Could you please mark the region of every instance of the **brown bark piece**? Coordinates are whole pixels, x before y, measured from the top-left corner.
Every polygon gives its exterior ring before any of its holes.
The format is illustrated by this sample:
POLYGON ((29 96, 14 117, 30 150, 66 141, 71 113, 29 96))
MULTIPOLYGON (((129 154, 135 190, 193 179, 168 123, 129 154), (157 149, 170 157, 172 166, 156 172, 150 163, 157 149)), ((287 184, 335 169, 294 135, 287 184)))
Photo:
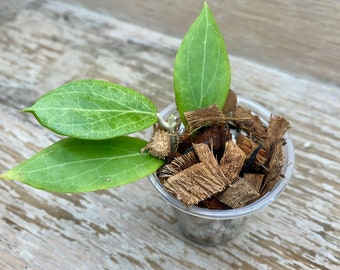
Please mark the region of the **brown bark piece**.
POLYGON ((228 182, 229 183, 231 183, 234 179, 238 177, 243 166, 244 162, 246 158, 246 154, 232 141, 228 141, 225 146, 225 151, 222 158, 221 159, 220 163, 220 167, 224 175, 228 182))
POLYGON ((224 210, 229 209, 229 207, 217 199, 216 196, 212 196, 212 197, 206 199, 198 204, 199 207, 204 208, 205 208, 213 210, 224 210))
POLYGON ((260 119, 257 115, 253 115, 250 110, 240 106, 237 106, 232 117, 230 118, 227 117, 227 120, 231 120, 231 121, 249 134, 249 135, 261 140, 265 139, 267 136, 267 130, 266 128, 260 119))
POLYGON ((257 192, 260 192, 262 186, 264 175, 262 174, 254 174, 246 173, 248 174, 244 174, 243 178, 254 187, 257 192))
POLYGON ((275 185, 277 184, 280 179, 280 177, 284 162, 283 146, 286 140, 282 139, 284 134, 290 127, 289 122, 284 118, 280 116, 272 116, 270 119, 269 124, 267 129, 268 137, 265 141, 265 146, 268 151, 268 156, 270 156, 270 160, 267 162, 268 172, 264 178, 264 182, 263 186, 261 190, 261 194, 264 194, 272 190, 275 185))
POLYGON ((195 133, 194 136, 186 134, 187 135, 182 136, 182 140, 178 146, 178 151, 182 153, 185 153, 188 149, 192 147, 192 143, 196 144, 203 143, 211 142, 214 150, 218 152, 221 148, 223 152, 224 146, 227 140, 230 140, 231 136, 229 128, 227 128, 224 126, 212 126, 210 127, 202 128, 195 133))
MULTIPOLYGON (((251 111, 241 106, 237 106, 235 110, 234 111, 232 118, 230 120, 235 121, 239 124, 242 121, 248 121, 252 119, 252 116, 251 111)), ((227 119, 229 120, 229 118, 227 119)))
POLYGON ((180 200, 188 207, 195 205, 204 200, 210 197, 214 194, 220 192, 225 189, 225 182, 220 180, 222 179, 211 172, 211 167, 206 163, 201 162, 194 165, 177 174, 170 177, 164 182, 164 186, 168 191, 176 196, 180 200))
POLYGON ((150 141, 141 151, 142 152, 148 151, 152 156, 162 159, 164 159, 171 154, 171 134, 162 130, 157 130, 150 141))
POLYGON ((222 202, 228 206, 232 208, 237 208, 245 206, 248 202, 251 202, 257 199, 260 195, 254 188, 251 184, 248 183, 245 179, 241 178, 239 178, 228 188, 225 191, 218 195, 218 199, 222 202))
POLYGON ((228 183, 227 179, 225 178, 217 161, 208 145, 202 143, 200 144, 193 144, 194 150, 198 158, 202 162, 197 163, 186 169, 168 178, 164 183, 164 187, 167 189, 186 205, 189 207, 198 203, 210 197, 216 193, 221 192, 225 188, 228 183))
MULTIPOLYGON (((236 137, 236 142, 239 147, 244 151, 247 157, 248 159, 254 151, 254 150, 258 148, 259 144, 256 143, 249 138, 239 133, 236 137)), ((261 148, 257 153, 255 157, 254 162, 255 166, 265 166, 265 165, 267 161, 267 154, 265 150, 261 148)))
POLYGON ((226 122, 225 117, 223 113, 219 108, 217 105, 211 105, 211 106, 193 111, 183 113, 187 123, 190 131, 194 131, 202 127, 207 126, 211 126, 215 125, 220 126, 224 126, 226 122))
POLYGON ((290 125, 288 121, 284 118, 280 116, 271 116, 269 122, 267 129, 267 138, 265 141, 265 145, 266 149, 270 149, 273 145, 274 144, 278 142, 278 140, 282 138, 284 134, 290 127, 290 125))
POLYGON ((270 191, 276 185, 280 178, 281 173, 283 166, 284 161, 284 157, 283 148, 284 140, 279 140, 279 142, 278 143, 274 143, 271 149, 269 154, 271 157, 268 166, 268 172, 265 176, 263 182, 263 186, 261 190, 261 194, 264 194, 270 191))
POLYGON ((236 109, 237 100, 237 96, 236 96, 235 92, 230 89, 225 103, 224 107, 222 111, 227 115, 228 115, 233 111, 236 109))
POLYGON ((201 133, 197 135, 193 138, 192 142, 196 144, 201 143, 205 143, 211 141, 214 150, 217 150, 224 146, 224 145, 228 138, 228 129, 224 126, 213 126, 206 129, 201 133))
POLYGON ((211 164, 212 166, 217 167, 218 167, 218 164, 216 159, 215 159, 213 154, 211 150, 208 145, 204 143, 199 143, 201 144, 193 144, 194 149, 198 157, 201 162, 206 162, 211 164))
POLYGON ((159 177, 163 178, 165 177, 169 177, 173 175, 177 174, 182 171, 199 162, 199 160, 195 153, 192 151, 184 155, 175 158, 171 163, 166 165, 161 169, 159 171, 159 177))
POLYGON ((228 179, 225 177, 221 167, 219 165, 213 154, 212 150, 210 149, 208 145, 202 143, 200 144, 193 144, 195 152, 201 162, 206 163, 207 165, 210 169, 211 173, 215 175, 215 177, 220 178, 220 180, 226 184, 230 183, 228 179))

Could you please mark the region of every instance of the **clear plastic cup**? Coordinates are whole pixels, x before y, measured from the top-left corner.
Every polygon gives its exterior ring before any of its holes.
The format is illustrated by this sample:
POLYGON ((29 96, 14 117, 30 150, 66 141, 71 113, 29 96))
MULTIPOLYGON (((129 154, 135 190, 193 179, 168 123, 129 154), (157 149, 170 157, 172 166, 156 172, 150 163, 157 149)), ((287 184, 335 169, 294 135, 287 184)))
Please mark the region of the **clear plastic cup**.
MULTIPOLYGON (((227 210, 213 210, 196 207, 194 206, 189 208, 185 206, 178 200, 164 189, 156 174, 149 175, 149 179, 154 187, 160 194, 173 208, 180 229, 185 236, 196 243, 203 245, 217 245, 233 239, 240 233, 249 216, 275 201, 285 188, 289 182, 293 172, 295 160, 294 147, 289 134, 285 133, 284 138, 287 142, 284 146, 284 164, 282 173, 285 177, 281 178, 273 189, 265 195, 256 201, 246 206, 240 208, 227 210)), ((270 117, 272 113, 262 106, 249 99, 242 97, 238 97, 238 104, 250 109, 254 113, 258 115, 263 122, 267 125, 270 117)), ((167 119, 172 114, 179 116, 174 102, 164 109, 160 114, 163 119, 167 119)), ((151 138, 152 130, 146 135, 151 138)))

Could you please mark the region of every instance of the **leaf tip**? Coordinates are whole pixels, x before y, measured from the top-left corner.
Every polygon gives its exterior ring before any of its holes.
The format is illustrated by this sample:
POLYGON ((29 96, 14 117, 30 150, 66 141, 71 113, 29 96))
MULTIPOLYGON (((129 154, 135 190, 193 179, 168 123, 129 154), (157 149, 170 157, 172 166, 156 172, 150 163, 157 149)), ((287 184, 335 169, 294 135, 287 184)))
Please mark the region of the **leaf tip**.
POLYGON ((8 176, 7 177, 7 172, 6 172, 2 174, 0 174, 0 180, 6 181, 4 180, 10 180, 8 176))
POLYGON ((204 1, 202 9, 202 12, 205 11, 211 12, 210 8, 207 2, 208 1, 204 1))

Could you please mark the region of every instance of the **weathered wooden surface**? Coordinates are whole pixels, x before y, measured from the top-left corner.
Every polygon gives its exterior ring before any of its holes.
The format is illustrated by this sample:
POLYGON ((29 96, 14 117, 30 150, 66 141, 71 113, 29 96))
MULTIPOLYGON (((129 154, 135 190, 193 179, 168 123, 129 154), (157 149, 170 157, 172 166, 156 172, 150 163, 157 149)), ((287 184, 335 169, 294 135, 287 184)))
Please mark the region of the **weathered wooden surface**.
MULTIPOLYGON (((340 77, 337 73, 340 69, 340 38, 340 1, 334 0, 323 1, 315 0, 292 0, 278 1, 258 0, 254 1, 248 0, 216 0, 208 2, 218 20, 227 42, 229 52, 236 55, 277 68, 285 70, 292 74, 297 73, 311 77, 315 77, 324 81, 340 85, 340 77)), ((196 16, 204 1, 190 0, 183 1, 165 0, 160 1, 116 0, 76 0, 80 3, 93 9, 116 16, 121 19, 147 27, 173 36, 182 37, 186 31, 188 26, 196 16)))
MULTIPOLYGON (((73 195, 54 194, 33 189, 16 182, 0 182, 0 269, 222 269, 339 269, 340 261, 339 249, 340 243, 340 170, 339 166, 340 146, 340 130, 339 115, 340 89, 292 76, 231 56, 233 74, 232 85, 239 94, 258 100, 272 110, 290 119, 293 127, 291 132, 296 148, 296 166, 294 176, 289 186, 276 202, 251 218, 242 234, 230 243, 216 247, 204 247, 196 245, 187 240, 179 232, 172 211, 145 179, 130 185, 106 191, 73 195)), ((111 17, 56 1, 27 1, 21 2, 12 13, 1 13, 0 38, 0 171, 6 170, 59 138, 39 125, 32 116, 19 112, 25 107, 31 105, 38 96, 70 80, 90 77, 104 79, 127 85, 144 93, 156 102, 161 110, 172 98, 172 66, 176 49, 180 41, 136 26, 125 24, 111 17)))

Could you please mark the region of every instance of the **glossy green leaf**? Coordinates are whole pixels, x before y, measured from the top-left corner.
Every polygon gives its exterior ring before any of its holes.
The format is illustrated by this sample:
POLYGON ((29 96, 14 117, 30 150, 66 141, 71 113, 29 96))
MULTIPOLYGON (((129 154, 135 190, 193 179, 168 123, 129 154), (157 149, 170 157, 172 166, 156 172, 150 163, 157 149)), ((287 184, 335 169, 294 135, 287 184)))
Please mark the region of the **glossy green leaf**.
POLYGON ((122 136, 107 140, 99 141, 70 138, 64 139, 48 147, 4 174, 0 176, 1 179, 14 180, 18 180, 28 185, 41 189, 56 192, 85 192, 105 189, 118 186, 132 182, 144 177, 156 171, 164 162, 153 157, 147 153, 141 153, 140 150, 147 144, 143 140, 126 136, 122 136))
POLYGON ((142 130, 152 125, 157 122, 157 109, 153 102, 143 95, 135 91, 122 86, 107 82, 98 80, 81 80, 68 83, 48 93, 42 97, 31 107, 23 111, 33 113, 41 124, 55 132, 60 134, 78 138, 95 140, 106 139, 128 134, 142 130))
POLYGON ((180 46, 177 52, 174 68, 174 87, 177 107, 183 121, 183 113, 205 107, 215 104, 222 108, 224 104, 229 91, 230 81, 230 67, 226 48, 223 37, 215 20, 207 4, 205 2, 201 12, 189 29, 180 46))

